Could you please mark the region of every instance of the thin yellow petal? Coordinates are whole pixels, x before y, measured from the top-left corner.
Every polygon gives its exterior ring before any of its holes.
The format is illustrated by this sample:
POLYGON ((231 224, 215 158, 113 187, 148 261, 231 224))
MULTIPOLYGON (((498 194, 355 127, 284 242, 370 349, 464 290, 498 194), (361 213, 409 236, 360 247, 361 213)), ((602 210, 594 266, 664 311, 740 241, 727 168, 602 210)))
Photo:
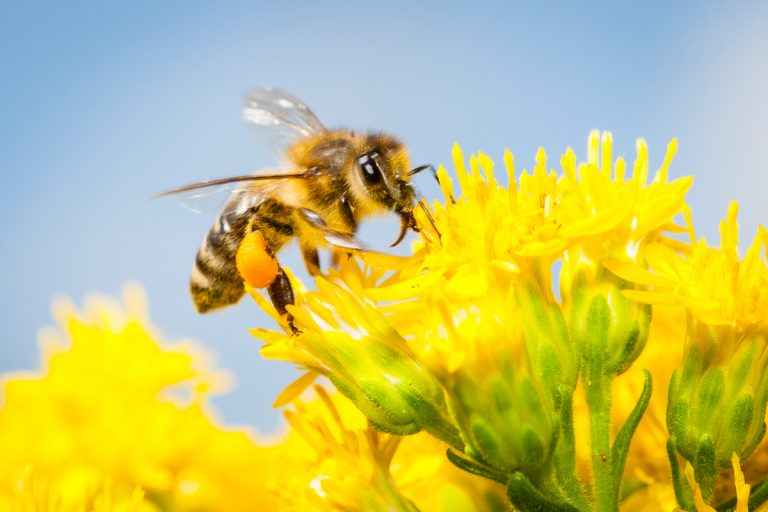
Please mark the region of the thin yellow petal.
POLYGON ((674 286, 674 281, 665 276, 644 269, 628 261, 612 260, 606 260, 602 264, 615 275, 625 280, 646 286, 650 286, 669 287, 674 286))
POLYGON ((666 305, 673 305, 679 303, 675 295, 669 293, 637 290, 623 290, 622 295, 634 301, 645 304, 666 305))
POLYGON ((419 275, 386 287, 370 288, 366 288, 365 293, 366 297, 376 301, 397 301, 406 299, 414 296, 429 288, 435 283, 442 278, 442 273, 434 271, 419 275))
POLYGON ((305 373, 290 384, 277 396, 273 403, 273 408, 278 408, 286 405, 294 400, 302 394, 308 387, 314 383, 318 376, 317 372, 310 370, 305 373))

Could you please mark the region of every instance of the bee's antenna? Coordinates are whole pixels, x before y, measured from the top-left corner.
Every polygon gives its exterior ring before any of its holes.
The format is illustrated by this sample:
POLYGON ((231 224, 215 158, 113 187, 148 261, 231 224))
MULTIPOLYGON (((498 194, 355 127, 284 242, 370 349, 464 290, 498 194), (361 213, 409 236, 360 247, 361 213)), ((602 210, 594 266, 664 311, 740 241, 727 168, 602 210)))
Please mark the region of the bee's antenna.
POLYGON ((426 164, 417 167, 411 170, 408 174, 412 176, 421 172, 425 170, 430 170, 435 179, 439 182, 437 175, 437 171, 432 164, 426 164))
MULTIPOLYGON (((440 185, 440 181, 435 168, 432 164, 425 164, 427 165, 422 165, 415 168, 409 172, 409 176, 412 176, 425 170, 429 170, 432 174, 438 185, 440 185)), ((455 204, 457 202, 451 193, 450 198, 451 203, 455 204)))

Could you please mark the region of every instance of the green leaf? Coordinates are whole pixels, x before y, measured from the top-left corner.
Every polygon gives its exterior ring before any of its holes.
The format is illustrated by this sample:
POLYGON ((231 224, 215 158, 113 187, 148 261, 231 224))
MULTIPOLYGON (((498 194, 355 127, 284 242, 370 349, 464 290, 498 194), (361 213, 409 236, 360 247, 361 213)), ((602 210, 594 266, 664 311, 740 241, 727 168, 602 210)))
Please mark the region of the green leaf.
POLYGON ((494 468, 474 461, 466 458, 460 455, 451 449, 447 449, 446 455, 450 462, 460 469, 469 473, 498 482, 502 484, 506 484, 508 480, 508 476, 504 473, 494 468))
POLYGON ((642 393, 635 406, 617 435, 612 448, 614 464, 614 479, 616 489, 620 489, 621 482, 630 445, 636 429, 646 410, 652 393, 652 380, 651 373, 646 369, 644 372, 644 385, 642 393))

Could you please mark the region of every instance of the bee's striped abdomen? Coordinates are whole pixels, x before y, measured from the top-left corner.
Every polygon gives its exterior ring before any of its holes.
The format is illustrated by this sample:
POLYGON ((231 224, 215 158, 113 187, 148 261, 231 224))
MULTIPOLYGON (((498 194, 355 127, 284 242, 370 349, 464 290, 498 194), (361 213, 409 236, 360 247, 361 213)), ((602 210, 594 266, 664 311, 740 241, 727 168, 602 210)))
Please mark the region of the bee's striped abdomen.
POLYGON ((201 313, 236 303, 244 295, 244 286, 235 264, 235 256, 238 248, 244 236, 247 225, 247 220, 245 216, 235 217, 232 213, 218 218, 202 243, 196 257, 191 274, 190 289, 197 311, 201 313))

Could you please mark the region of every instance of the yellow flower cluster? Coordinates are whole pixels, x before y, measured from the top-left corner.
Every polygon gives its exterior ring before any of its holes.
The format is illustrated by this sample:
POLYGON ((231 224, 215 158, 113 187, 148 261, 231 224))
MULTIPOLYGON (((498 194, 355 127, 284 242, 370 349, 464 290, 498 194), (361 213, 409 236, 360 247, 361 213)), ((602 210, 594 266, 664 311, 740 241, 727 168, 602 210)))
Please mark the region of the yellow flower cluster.
MULTIPOLYGON (((435 202, 429 221, 420 210, 416 211, 423 238, 410 258, 398 258, 372 253, 361 255, 367 265, 347 264, 318 283, 318 293, 301 294, 297 303, 308 305, 293 311, 311 332, 332 329, 330 336, 346 333, 359 334, 360 320, 381 313, 397 332, 409 333, 413 340, 408 346, 417 352, 421 361, 436 374, 452 374, 469 358, 496 357, 495 349, 483 356, 483 340, 489 340, 492 332, 513 332, 520 329, 522 309, 512 303, 527 301, 527 297, 514 297, 510 285, 532 285, 546 300, 554 301, 551 267, 559 259, 566 259, 561 284, 567 294, 579 264, 614 263, 622 258, 636 260, 639 241, 662 235, 665 230, 675 229, 671 219, 682 206, 684 195, 692 182, 690 177, 667 183, 668 166, 677 147, 674 142, 653 182, 648 185, 648 157, 645 142, 638 141, 638 155, 631 178, 625 178, 626 163, 620 158, 611 165, 612 139, 606 133, 601 147, 597 132, 590 136, 588 161, 577 165, 573 150, 568 150, 561 159, 563 174, 548 170, 546 154, 540 150, 532 173, 523 172, 517 185, 513 157, 508 151, 504 156, 510 187, 500 187, 493 173, 494 163, 484 154, 470 157, 470 171, 465 168, 464 157, 457 145, 454 149, 454 163, 463 194, 457 203, 451 179, 443 167, 438 172, 446 203, 435 202)), ((298 348, 300 341, 263 330, 253 332, 268 343, 264 356, 291 360, 310 368, 317 368, 317 361, 298 348)), ((254 296, 261 306, 279 320, 279 316, 259 295, 254 296)))
MULTIPOLYGON (((740 475, 738 459, 750 456, 761 439, 766 397, 765 371, 766 263, 760 252, 766 237, 764 229, 744 260, 738 259, 734 209, 723 224, 723 246, 715 250, 696 240, 685 196, 693 178, 669 179, 669 167, 678 145, 672 140, 660 169, 650 178, 647 147, 640 139, 631 173, 621 157, 614 159, 610 134, 590 134, 587 161, 579 163, 570 148, 561 158, 561 173, 548 169, 546 154, 540 149, 532 172, 516 175, 512 154, 504 154, 509 187, 499 185, 491 159, 481 153, 470 158, 468 169, 460 148, 453 148, 459 194, 444 167, 437 171, 445 200, 415 211, 421 238, 408 258, 366 252, 317 279, 317 291, 301 290, 290 310, 300 333, 252 330, 265 343, 264 356, 291 361, 309 370, 278 399, 288 403, 319 375, 326 376, 378 429, 403 436, 424 430, 451 446, 452 460, 467 471, 509 484, 508 495, 516 505, 535 495, 528 484, 549 496, 547 505, 610 511, 622 496, 626 510, 669 510, 718 503, 737 492, 718 483, 719 473, 733 466, 740 475), (689 389, 711 391, 736 400, 723 419, 744 428, 729 437, 694 425, 695 419, 718 410, 715 402, 704 403, 679 393, 684 367, 686 378, 707 373, 707 368, 686 361, 702 330, 699 324, 734 330, 730 339, 709 335, 726 369, 689 389), (689 233, 690 242, 680 241, 679 234, 689 233), (568 475, 578 466, 579 481, 568 475), (712 464, 701 463, 712 453, 712 464), (677 225, 678 214, 687 224, 677 225)), ((259 294, 255 300, 279 322, 285 322, 259 294)), ((738 486, 738 507, 745 507, 748 491, 738 486)))

